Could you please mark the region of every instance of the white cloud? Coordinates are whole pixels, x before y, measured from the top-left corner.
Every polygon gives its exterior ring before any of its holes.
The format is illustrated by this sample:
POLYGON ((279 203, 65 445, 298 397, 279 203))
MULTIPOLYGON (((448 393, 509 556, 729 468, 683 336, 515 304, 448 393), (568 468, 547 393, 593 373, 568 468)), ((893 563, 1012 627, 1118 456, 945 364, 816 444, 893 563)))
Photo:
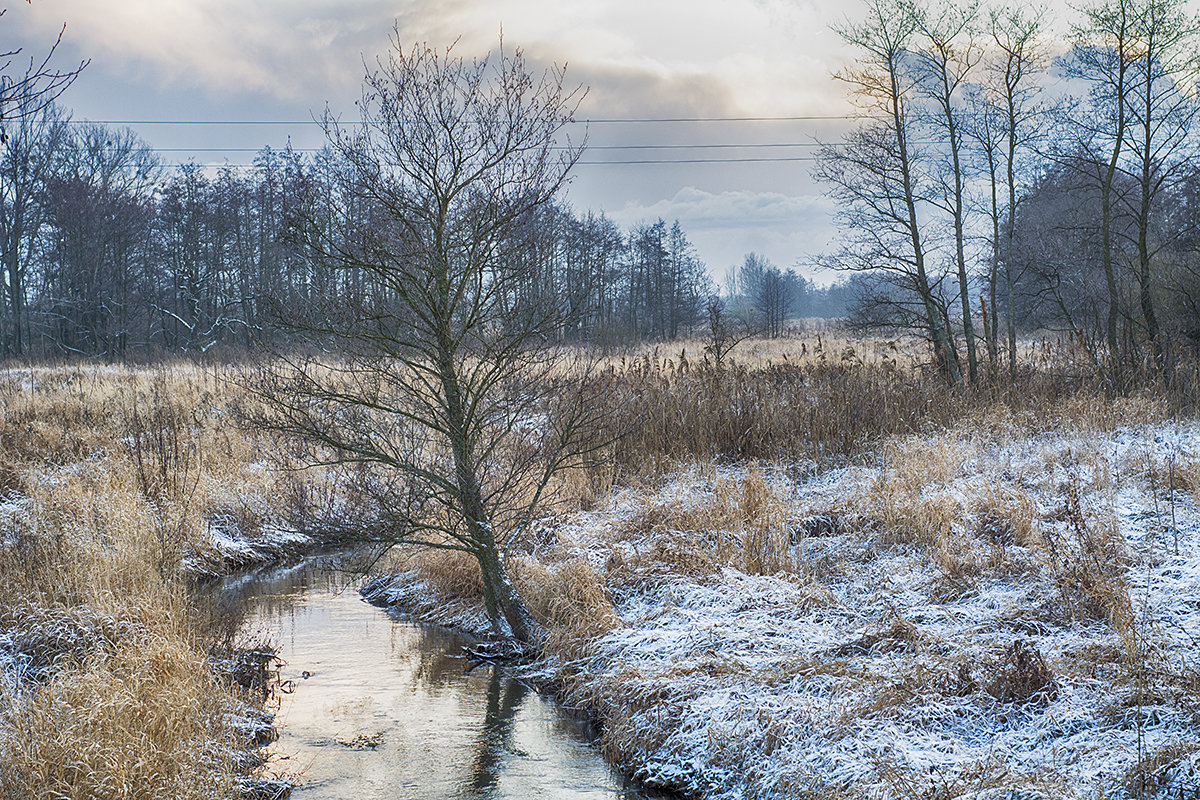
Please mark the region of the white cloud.
MULTIPOLYGON (((715 279, 720 279, 728 266, 739 263, 747 252, 754 251, 763 254, 782 267, 798 266, 807 274, 814 275, 809 266, 812 258, 825 248, 831 234, 832 202, 822 195, 786 195, 781 193, 738 190, 713 193, 690 186, 678 191, 673 197, 648 204, 629 203, 609 215, 625 228, 662 218, 668 221, 678 219, 715 279)), ((828 281, 830 277, 817 275, 818 280, 828 281)))
POLYGON ((823 32, 829 12, 810 3, 786 3, 781 0, 610 0, 585 4, 531 0, 268 0, 126 0, 120 2, 63 0, 10 7, 5 29, 32 43, 51 40, 64 19, 68 22, 68 39, 82 54, 93 58, 93 68, 121 76, 125 80, 220 93, 257 93, 318 104, 332 93, 356 88, 363 61, 384 50, 394 23, 404 44, 422 40, 441 46, 461 37, 461 53, 476 54, 493 47, 502 26, 507 41, 524 46, 530 57, 543 62, 569 62, 575 75, 592 85, 596 116, 616 111, 708 107, 711 114, 734 108, 753 113, 806 113, 831 103, 840 108, 840 92, 828 90, 829 59, 840 59, 840 45, 823 32))
POLYGON ((395 17, 381 0, 356 0, 334 3, 318 0, 258 0, 252 4, 235 0, 123 0, 119 3, 99 3, 88 0, 67 0, 9 9, 20 35, 32 43, 50 40, 65 19, 67 23, 66 41, 94 62, 90 69, 110 73, 130 82, 189 91, 199 89, 215 93, 255 93, 320 102, 332 87, 355 86, 362 70, 359 52, 380 50, 395 17))

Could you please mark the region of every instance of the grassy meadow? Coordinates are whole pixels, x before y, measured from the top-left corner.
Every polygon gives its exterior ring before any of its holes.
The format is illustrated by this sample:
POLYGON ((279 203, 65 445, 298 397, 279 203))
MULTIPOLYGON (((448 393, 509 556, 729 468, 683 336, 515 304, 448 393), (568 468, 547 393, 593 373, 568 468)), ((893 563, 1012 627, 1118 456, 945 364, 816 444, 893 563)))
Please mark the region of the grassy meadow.
POLYGON ((288 522, 305 493, 294 476, 263 459, 276 449, 235 426, 231 414, 238 395, 228 372, 178 365, 146 369, 94 366, 9 369, 0 380, 0 796, 39 798, 216 798, 235 796, 239 781, 237 757, 245 745, 238 723, 247 702, 234 683, 215 674, 210 655, 231 644, 205 625, 187 595, 190 579, 277 556, 304 543, 288 522))
MULTIPOLYGON (((561 475, 539 521, 511 546, 509 575, 547 634, 531 675, 597 721, 605 754, 646 783, 704 797, 982 797, 1017 787, 1031 797, 1145 797, 1184 786, 1198 761, 1200 654, 1191 595, 1200 577, 1200 435, 1187 394, 1137 393, 1114 400, 1071 369, 1078 357, 1060 343, 1029 343, 1021 386, 954 393, 923 367, 924 350, 905 339, 862 339, 821 328, 779 339, 744 341, 720 370, 706 360, 698 339, 604 357, 609 435, 620 432, 602 465, 561 475)), ((48 798, 235 798, 240 785, 238 714, 249 699, 211 666, 230 636, 203 622, 186 591, 196 578, 294 555, 321 541, 321 519, 357 505, 334 471, 303 470, 293 445, 238 424, 248 402, 238 368, 177 364, 146 368, 89 365, 8 369, 0 379, 0 796, 48 798)), ((478 567, 459 554, 402 550, 381 566, 367 593, 427 619, 469 628, 480 624, 478 567)))

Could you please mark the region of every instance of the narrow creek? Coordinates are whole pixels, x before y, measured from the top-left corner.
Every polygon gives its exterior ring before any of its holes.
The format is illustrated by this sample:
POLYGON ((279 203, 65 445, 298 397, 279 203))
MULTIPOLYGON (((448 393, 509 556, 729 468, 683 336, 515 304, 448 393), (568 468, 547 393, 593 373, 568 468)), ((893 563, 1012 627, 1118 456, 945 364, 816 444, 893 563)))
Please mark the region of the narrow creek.
POLYGON ((274 769, 300 779, 293 800, 368 800, 402 798, 600 798, 640 800, 645 797, 604 762, 582 721, 494 666, 472 667, 460 654, 465 639, 447 630, 414 623, 366 603, 352 584, 327 561, 314 561, 226 579, 214 585, 212 599, 223 617, 241 625, 243 634, 272 642, 283 662, 280 679, 292 692, 280 695, 277 722, 281 737, 271 746, 274 769))

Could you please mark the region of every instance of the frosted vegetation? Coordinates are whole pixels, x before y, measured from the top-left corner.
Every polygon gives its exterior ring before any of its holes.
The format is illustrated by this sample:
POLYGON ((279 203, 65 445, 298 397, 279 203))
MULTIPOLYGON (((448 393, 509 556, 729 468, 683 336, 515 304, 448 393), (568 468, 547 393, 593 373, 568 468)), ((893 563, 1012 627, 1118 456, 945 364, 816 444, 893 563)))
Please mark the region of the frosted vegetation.
MULTIPOLYGON (((964 396, 933 404, 940 380, 921 378, 906 340, 851 339, 823 330, 741 343, 721 371, 702 359, 697 341, 609 360, 606 418, 641 422, 605 466, 558 475, 538 521, 508 545, 507 574, 544 634, 528 675, 596 721, 605 754, 645 782, 710 797, 992 797, 1171 797, 1194 782, 1200 571, 1200 428, 1165 398, 1109 399, 1085 390, 1055 399, 1055 381, 1033 376, 1022 394, 998 398, 964 396), (858 400, 851 415, 831 398, 852 392, 858 400)), ((284 557, 351 530, 371 531, 375 512, 361 469, 295 469, 302 454, 286 441, 236 425, 250 398, 238 387, 239 369, 43 368, 5 372, 0 417, 0 593, 0 788, 6 796, 233 797, 246 782, 246 744, 269 739, 269 722, 253 709, 254 697, 220 672, 231 660, 231 633, 199 614, 182 589, 191 578, 284 557)), ((488 634, 477 564, 463 553, 400 548, 379 564, 367 594, 427 620, 488 634)), ((1042 355, 1043 375, 1062 374, 1072 361, 1065 348, 1057 361, 1042 355)))

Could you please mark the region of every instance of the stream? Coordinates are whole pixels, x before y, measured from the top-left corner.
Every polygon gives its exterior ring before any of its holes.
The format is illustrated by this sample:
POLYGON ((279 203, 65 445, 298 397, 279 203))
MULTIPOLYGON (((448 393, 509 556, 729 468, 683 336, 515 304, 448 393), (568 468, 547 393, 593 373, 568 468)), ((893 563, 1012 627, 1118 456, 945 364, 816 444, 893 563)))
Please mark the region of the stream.
POLYGON ((366 603, 352 584, 328 562, 313 561, 224 579, 214 586, 212 599, 220 614, 241 626, 242 636, 272 643, 282 661, 280 680, 291 692, 280 695, 276 722, 281 737, 270 747, 273 770, 299 781, 292 800, 367 800, 405 798, 602 798, 641 800, 646 797, 608 766, 595 747, 586 724, 544 696, 505 674, 503 667, 472 666, 459 654, 466 639, 445 629, 418 624, 366 603))

